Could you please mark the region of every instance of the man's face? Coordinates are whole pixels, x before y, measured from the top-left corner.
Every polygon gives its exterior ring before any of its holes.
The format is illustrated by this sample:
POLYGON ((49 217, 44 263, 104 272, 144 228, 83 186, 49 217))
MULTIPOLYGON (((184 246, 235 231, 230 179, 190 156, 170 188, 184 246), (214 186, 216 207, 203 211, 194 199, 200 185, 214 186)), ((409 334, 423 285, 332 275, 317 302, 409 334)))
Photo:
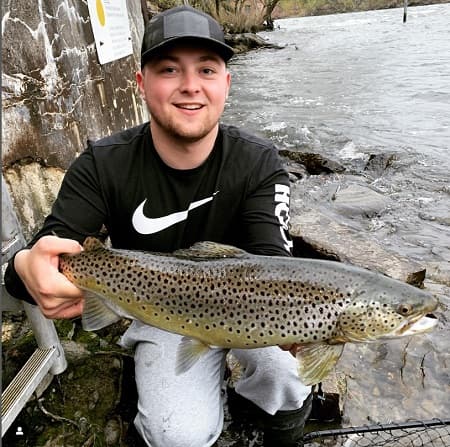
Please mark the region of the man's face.
POLYGON ((217 129, 219 119, 223 111, 230 85, 230 76, 225 63, 221 57, 212 51, 189 46, 177 47, 168 50, 165 54, 151 60, 146 64, 142 71, 137 73, 137 81, 140 91, 146 102, 152 119, 151 123, 153 131, 162 132, 168 137, 183 141, 190 142, 198 141, 217 129))

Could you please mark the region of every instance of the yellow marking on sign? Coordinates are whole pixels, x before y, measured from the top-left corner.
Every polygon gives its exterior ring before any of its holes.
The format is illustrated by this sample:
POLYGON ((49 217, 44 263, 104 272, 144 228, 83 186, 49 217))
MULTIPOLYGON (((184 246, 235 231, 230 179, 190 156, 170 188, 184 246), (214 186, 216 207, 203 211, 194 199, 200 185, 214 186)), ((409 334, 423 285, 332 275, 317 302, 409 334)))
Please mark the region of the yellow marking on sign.
POLYGON ((105 13, 104 8, 102 2, 102 0, 96 0, 96 6, 97 14, 99 21, 99 22, 102 27, 105 26, 106 21, 105 20, 105 13))

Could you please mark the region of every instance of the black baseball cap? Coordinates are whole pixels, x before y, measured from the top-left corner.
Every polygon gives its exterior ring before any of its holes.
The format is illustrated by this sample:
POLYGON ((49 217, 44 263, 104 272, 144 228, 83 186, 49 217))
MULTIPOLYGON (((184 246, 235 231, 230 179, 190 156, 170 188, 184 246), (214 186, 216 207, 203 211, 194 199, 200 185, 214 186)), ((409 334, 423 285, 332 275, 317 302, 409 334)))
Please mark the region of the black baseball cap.
POLYGON ((209 15, 203 12, 188 6, 180 6, 165 11, 154 16, 147 25, 144 34, 141 51, 141 68, 153 56, 161 50, 178 41, 190 41, 203 44, 219 54, 226 62, 233 56, 234 52, 232 48, 225 43, 224 34, 222 29, 218 22, 209 15))

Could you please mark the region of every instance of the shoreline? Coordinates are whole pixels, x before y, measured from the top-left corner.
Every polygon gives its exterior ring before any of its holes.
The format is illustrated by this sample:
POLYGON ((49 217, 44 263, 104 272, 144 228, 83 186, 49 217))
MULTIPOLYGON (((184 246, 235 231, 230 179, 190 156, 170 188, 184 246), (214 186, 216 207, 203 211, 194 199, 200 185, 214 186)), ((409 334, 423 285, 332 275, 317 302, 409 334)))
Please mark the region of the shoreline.
MULTIPOLYGON (((383 0, 377 1, 375 6, 373 1, 369 0, 363 0, 358 8, 349 8, 339 2, 331 1, 316 1, 316 6, 303 7, 294 0, 281 0, 273 12, 273 20, 288 18, 294 18, 316 16, 337 14, 346 13, 361 12, 373 10, 391 9, 398 8, 403 8, 403 0, 383 0)), ((438 4, 450 3, 445 0, 434 0, 422 1, 408 0, 408 7, 427 6, 438 4)))

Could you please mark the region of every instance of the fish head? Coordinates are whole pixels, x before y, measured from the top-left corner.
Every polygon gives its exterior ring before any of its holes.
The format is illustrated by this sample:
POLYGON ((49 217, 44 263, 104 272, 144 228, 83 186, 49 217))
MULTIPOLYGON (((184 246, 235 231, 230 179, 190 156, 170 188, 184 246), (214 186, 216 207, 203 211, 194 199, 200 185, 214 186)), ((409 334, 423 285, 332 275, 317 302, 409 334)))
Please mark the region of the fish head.
POLYGON ((423 333, 431 331, 436 325, 438 320, 432 313, 438 306, 438 301, 429 293, 410 285, 389 278, 383 279, 384 284, 369 283, 355 292, 353 297, 339 317, 338 325, 340 334, 337 338, 341 341, 367 342, 401 337, 423 333))

